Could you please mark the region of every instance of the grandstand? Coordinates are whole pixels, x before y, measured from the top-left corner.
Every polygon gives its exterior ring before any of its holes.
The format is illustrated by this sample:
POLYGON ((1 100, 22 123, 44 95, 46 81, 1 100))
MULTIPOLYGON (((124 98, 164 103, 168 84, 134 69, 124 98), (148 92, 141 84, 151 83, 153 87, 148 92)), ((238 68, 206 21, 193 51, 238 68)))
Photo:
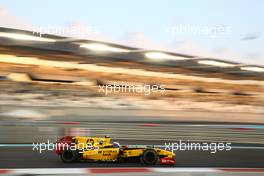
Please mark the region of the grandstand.
POLYGON ((0 73, 2 94, 8 95, 4 101, 10 100, 15 100, 20 99, 16 95, 21 96, 21 94, 46 94, 37 101, 44 100, 49 101, 57 99, 67 99, 72 102, 77 101, 84 97, 94 97, 121 98, 121 102, 125 100, 127 102, 144 102, 141 107, 150 107, 145 105, 148 99, 152 104, 156 100, 162 100, 165 110, 169 102, 192 102, 219 103, 225 105, 231 104, 257 107, 258 111, 263 112, 264 96, 264 66, 252 65, 232 62, 216 58, 204 58, 200 56, 192 56, 187 53, 177 53, 137 48, 99 41, 77 39, 45 34, 41 36, 33 31, 27 31, 15 29, 4 28, 0 28, 0 73), (132 84, 165 85, 166 91, 162 93, 157 92, 147 96, 141 93, 112 93, 107 96, 98 90, 98 85, 112 85, 115 83, 125 86, 132 84), (137 98, 130 101, 124 98, 137 98))

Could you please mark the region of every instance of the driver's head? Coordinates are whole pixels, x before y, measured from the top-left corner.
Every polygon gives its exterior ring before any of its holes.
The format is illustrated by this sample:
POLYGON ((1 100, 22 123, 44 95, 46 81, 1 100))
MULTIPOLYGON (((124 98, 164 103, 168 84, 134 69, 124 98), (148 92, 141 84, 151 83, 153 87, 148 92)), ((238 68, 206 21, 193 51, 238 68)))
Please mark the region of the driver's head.
POLYGON ((116 148, 120 148, 120 144, 117 142, 113 142, 113 147, 116 148))

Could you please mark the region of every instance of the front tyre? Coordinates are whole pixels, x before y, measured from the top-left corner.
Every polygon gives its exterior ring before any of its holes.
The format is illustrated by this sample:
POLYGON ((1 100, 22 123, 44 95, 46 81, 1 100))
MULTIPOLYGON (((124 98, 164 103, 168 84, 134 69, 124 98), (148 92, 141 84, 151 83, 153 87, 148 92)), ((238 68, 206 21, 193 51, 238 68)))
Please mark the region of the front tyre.
POLYGON ((70 163, 75 161, 78 157, 78 155, 77 151, 69 150, 64 150, 61 155, 61 160, 66 163, 70 163))
POLYGON ((158 155, 156 151, 152 149, 146 149, 143 154, 141 160, 142 158, 143 163, 145 164, 152 165, 157 164, 157 163, 159 159, 158 155))

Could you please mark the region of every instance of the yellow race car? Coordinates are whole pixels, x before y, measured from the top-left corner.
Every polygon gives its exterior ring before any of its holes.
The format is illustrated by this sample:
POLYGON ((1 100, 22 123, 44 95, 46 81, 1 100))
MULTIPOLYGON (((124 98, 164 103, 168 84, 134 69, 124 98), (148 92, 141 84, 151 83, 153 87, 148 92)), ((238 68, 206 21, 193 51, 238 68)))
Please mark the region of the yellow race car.
POLYGON ((163 149, 152 147, 138 147, 120 146, 120 144, 116 142, 111 143, 111 138, 108 136, 103 137, 105 138, 93 137, 66 136, 56 141, 56 152, 61 158, 63 162, 69 163, 80 160, 95 162, 140 162, 146 164, 152 165, 157 164, 165 164, 172 165, 176 163, 175 157, 174 153, 163 149))

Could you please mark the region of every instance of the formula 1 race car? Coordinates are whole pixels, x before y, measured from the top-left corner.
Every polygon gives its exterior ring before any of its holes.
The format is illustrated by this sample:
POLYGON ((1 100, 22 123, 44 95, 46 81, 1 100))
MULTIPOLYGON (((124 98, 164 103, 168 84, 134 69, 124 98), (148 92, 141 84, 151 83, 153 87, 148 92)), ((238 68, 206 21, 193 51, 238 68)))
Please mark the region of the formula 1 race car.
POLYGON ((163 149, 151 147, 138 147, 120 146, 120 144, 116 142, 111 143, 110 137, 106 136, 104 138, 92 137, 80 137, 66 136, 56 141, 56 153, 60 156, 62 161, 66 163, 70 163, 76 161, 104 162, 138 162, 150 165, 159 164, 165 164, 172 165, 176 163, 175 158, 176 155, 172 152, 163 149))

